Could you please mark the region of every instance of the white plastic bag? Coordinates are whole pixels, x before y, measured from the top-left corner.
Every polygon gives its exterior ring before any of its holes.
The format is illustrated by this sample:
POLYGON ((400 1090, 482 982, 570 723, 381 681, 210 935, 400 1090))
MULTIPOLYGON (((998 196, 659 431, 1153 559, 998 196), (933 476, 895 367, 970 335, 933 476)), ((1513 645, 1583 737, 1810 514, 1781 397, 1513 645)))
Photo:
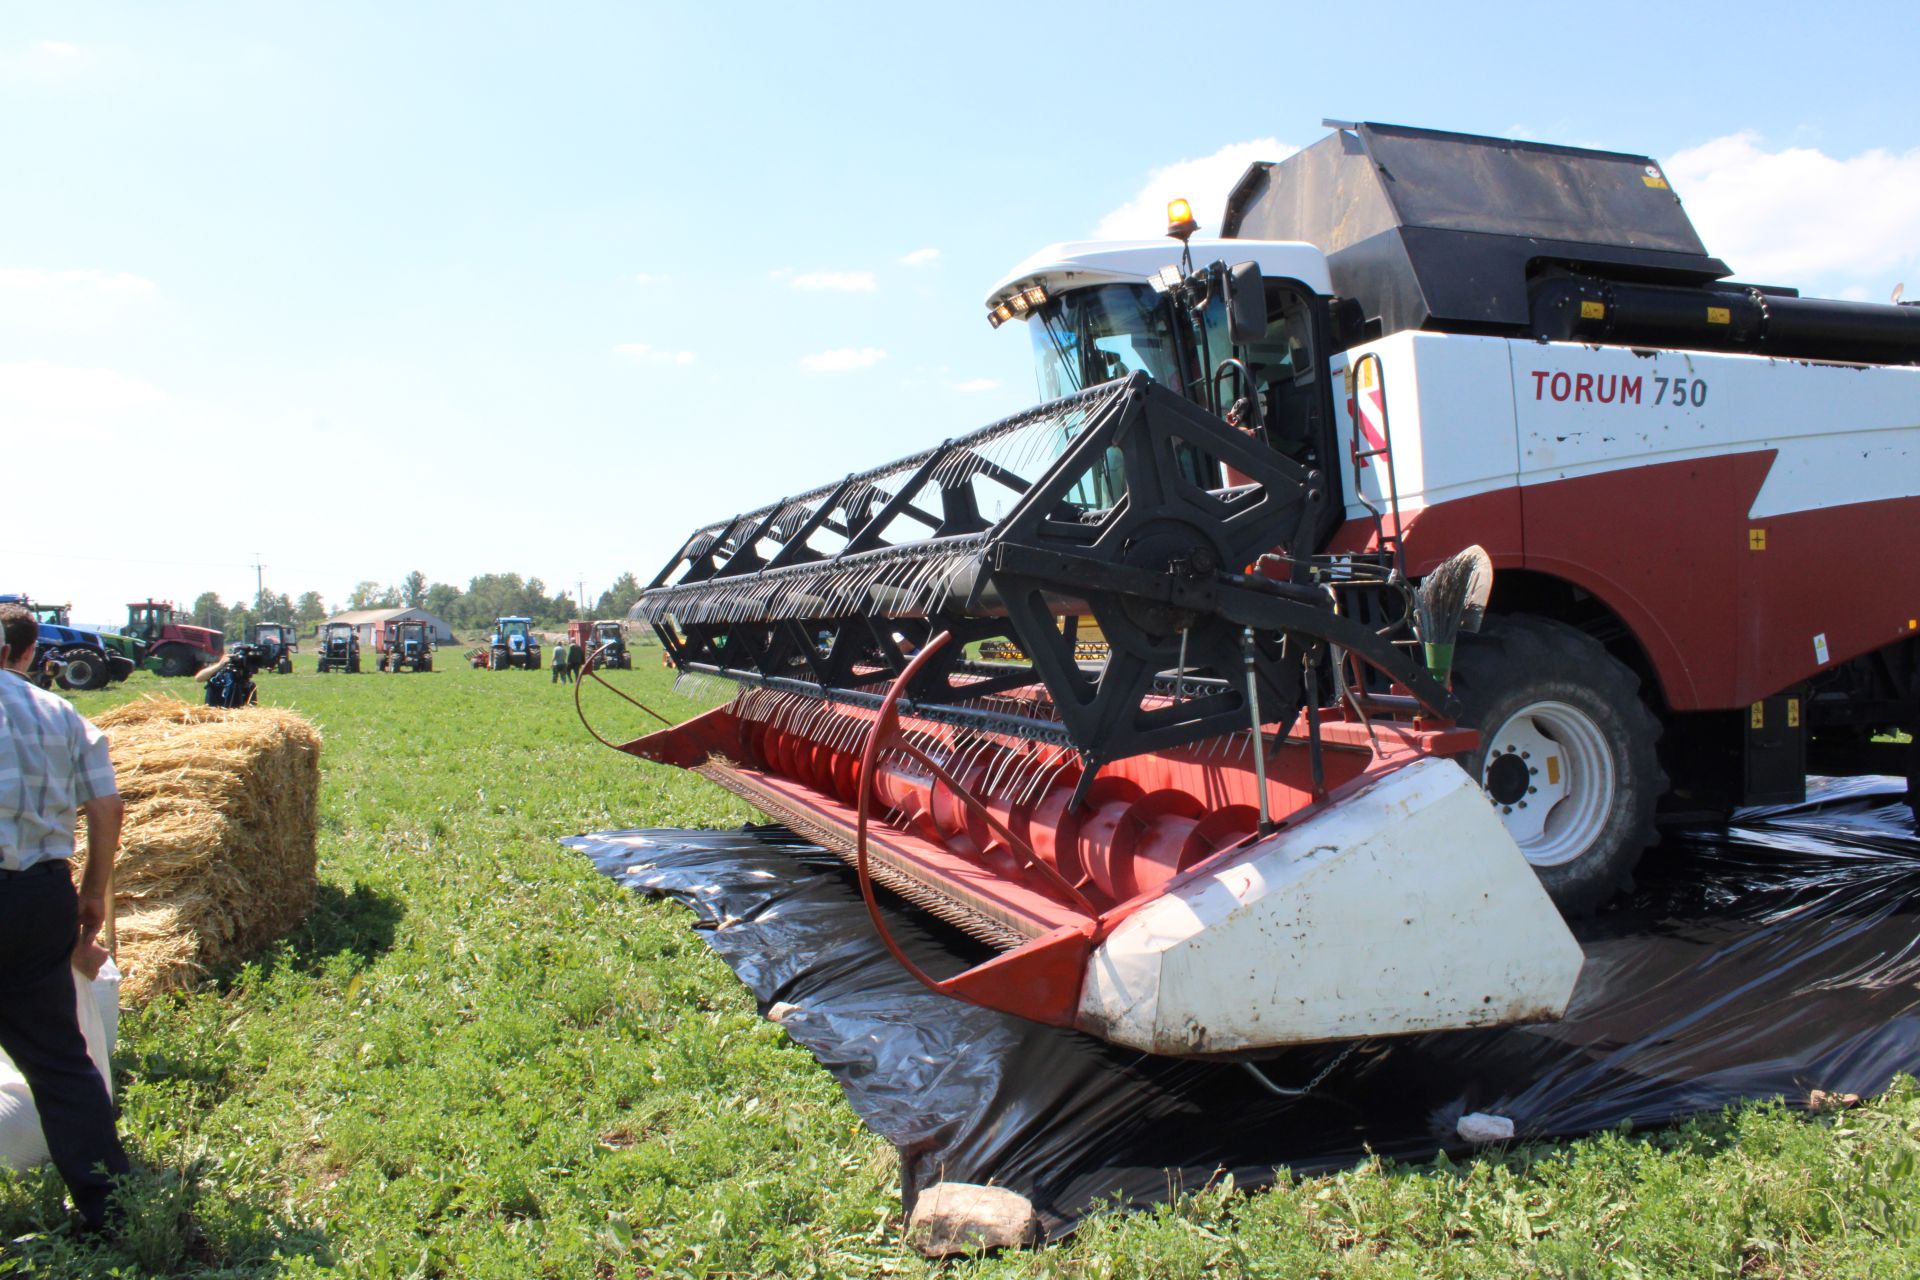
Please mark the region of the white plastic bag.
MULTIPOLYGON (((47 1162, 50 1156, 28 1085, 12 1060, 0 1051, 0 1164, 18 1171, 47 1162)), ((92 1059, 112 1095, 110 1055, 117 1036, 119 972, 110 958, 92 981, 77 969, 72 970, 78 1021, 92 1059)))

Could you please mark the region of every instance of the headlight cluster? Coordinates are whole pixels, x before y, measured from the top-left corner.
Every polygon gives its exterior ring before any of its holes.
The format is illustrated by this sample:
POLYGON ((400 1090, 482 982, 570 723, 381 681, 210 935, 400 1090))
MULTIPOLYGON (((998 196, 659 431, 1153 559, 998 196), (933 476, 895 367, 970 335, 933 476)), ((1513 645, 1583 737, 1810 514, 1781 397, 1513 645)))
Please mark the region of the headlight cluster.
POLYGON ((996 329, 1002 324, 1015 317, 1025 318, 1033 310, 1045 304, 1049 296, 1043 286, 1036 284, 1022 289, 1017 289, 988 305, 988 319, 991 326, 996 329))

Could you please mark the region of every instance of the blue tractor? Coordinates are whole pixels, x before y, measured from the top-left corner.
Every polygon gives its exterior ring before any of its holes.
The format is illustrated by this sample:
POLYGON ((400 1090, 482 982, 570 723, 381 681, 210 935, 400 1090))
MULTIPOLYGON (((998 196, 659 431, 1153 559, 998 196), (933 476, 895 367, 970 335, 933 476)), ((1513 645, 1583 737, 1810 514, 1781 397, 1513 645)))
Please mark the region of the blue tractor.
POLYGON ((513 666, 536 670, 542 665, 538 636, 533 632, 531 618, 523 616, 507 616, 496 619, 495 630, 489 641, 489 667, 493 670, 503 670, 513 666))
POLYGON ((44 687, 56 683, 66 690, 93 690, 116 680, 124 680, 135 670, 133 661, 113 649, 96 633, 71 626, 68 605, 38 605, 22 593, 0 594, 0 604, 18 604, 34 614, 40 630, 32 678, 44 687))

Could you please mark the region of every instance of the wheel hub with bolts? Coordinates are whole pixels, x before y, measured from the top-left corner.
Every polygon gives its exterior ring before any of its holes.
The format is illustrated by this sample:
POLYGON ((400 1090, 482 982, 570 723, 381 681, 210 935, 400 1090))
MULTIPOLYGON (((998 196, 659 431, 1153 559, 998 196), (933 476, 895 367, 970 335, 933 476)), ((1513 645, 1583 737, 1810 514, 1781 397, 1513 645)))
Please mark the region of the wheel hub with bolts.
POLYGON ((1563 865, 1581 855, 1606 827, 1616 783, 1615 765, 1604 733, 1586 712, 1566 702, 1540 701, 1521 706, 1496 729, 1486 733, 1487 749, 1481 772, 1483 786, 1500 811, 1505 825, 1530 863, 1538 867, 1563 865))

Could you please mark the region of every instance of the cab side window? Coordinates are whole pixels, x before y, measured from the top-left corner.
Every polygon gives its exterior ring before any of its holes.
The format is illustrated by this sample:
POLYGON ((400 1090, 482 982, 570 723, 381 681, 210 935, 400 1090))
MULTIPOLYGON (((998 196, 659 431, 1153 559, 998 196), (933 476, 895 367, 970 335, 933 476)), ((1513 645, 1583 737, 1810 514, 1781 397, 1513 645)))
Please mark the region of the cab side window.
POLYGON ((1269 315, 1268 331, 1262 341, 1248 346, 1245 357, 1261 397, 1268 438, 1272 446, 1303 465, 1318 465, 1323 431, 1319 361, 1313 349, 1312 313, 1307 301, 1293 286, 1270 280, 1266 283, 1269 315))

